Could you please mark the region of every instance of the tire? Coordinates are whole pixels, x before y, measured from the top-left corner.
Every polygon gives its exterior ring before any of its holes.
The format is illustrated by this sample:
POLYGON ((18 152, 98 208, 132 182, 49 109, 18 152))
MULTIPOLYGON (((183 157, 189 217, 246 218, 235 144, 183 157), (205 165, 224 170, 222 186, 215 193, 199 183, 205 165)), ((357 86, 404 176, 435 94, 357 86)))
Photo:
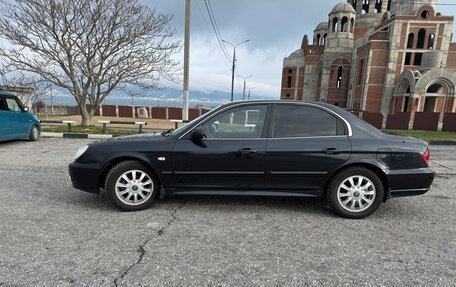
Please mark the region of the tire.
POLYGON ((160 185, 154 173, 142 163, 137 161, 126 161, 118 164, 111 169, 107 175, 105 183, 106 194, 108 199, 113 206, 123 211, 137 211, 149 208, 153 203, 157 197, 160 185))
POLYGON ((362 219, 372 214, 378 209, 382 202, 384 195, 384 188, 381 180, 374 172, 366 168, 358 167, 354 167, 342 171, 335 176, 329 183, 327 191, 332 210, 340 216, 345 218, 354 219, 362 219))
POLYGON ((32 125, 31 129, 30 127, 29 135, 28 139, 31 141, 37 141, 40 135, 40 132, 37 126, 36 125, 32 125))

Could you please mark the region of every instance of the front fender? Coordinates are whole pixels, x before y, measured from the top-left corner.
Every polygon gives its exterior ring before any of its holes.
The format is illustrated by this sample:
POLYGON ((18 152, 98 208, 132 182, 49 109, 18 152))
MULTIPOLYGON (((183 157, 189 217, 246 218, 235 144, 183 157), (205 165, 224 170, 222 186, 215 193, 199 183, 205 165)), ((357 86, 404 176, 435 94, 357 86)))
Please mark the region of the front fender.
POLYGON ((129 160, 135 160, 141 162, 151 169, 151 170, 163 185, 167 185, 172 179, 167 172, 171 170, 171 152, 151 152, 147 154, 142 153, 138 152, 124 152, 111 155, 105 159, 104 163, 101 168, 100 178, 99 183, 100 187, 104 187, 104 182, 109 171, 116 165, 121 162, 129 160))

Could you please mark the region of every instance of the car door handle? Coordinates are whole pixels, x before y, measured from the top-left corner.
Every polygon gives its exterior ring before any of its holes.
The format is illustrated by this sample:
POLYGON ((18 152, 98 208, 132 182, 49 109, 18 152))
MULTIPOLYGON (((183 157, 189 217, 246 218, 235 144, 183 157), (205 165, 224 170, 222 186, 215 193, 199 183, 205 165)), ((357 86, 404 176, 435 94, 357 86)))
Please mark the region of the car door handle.
POLYGON ((338 148, 327 148, 325 151, 326 154, 339 154, 343 151, 336 149, 338 148))
POLYGON ((243 154, 257 154, 257 151, 254 150, 250 148, 243 148, 245 149, 241 149, 240 152, 243 154))

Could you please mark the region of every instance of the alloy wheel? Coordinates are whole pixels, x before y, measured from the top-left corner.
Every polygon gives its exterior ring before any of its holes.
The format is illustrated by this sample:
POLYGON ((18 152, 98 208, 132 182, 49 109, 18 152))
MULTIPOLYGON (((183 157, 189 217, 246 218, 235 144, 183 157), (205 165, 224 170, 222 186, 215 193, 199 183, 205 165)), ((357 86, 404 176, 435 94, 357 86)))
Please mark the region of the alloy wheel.
POLYGON ((139 205, 145 202, 152 196, 154 188, 154 183, 150 176, 146 173, 142 171, 138 170, 131 170, 122 174, 118 179, 115 185, 115 193, 118 199, 125 204, 134 206, 139 205))
POLYGON ((349 177, 342 181, 338 188, 337 193, 337 198, 341 206, 346 210, 352 212, 360 212, 364 211, 370 207, 374 203, 376 196, 376 189, 374 184, 369 178, 359 175, 349 177))

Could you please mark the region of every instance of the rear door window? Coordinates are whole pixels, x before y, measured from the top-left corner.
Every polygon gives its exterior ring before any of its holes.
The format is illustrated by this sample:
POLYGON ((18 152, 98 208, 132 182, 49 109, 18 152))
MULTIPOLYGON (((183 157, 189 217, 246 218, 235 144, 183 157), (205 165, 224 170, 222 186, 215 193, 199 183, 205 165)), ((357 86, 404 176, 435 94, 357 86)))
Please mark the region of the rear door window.
POLYGON ((338 118, 330 113, 315 107, 311 107, 303 105, 277 105, 276 107, 272 135, 273 138, 287 138, 310 137, 316 137, 337 136, 346 135, 345 126, 343 122, 338 118))

